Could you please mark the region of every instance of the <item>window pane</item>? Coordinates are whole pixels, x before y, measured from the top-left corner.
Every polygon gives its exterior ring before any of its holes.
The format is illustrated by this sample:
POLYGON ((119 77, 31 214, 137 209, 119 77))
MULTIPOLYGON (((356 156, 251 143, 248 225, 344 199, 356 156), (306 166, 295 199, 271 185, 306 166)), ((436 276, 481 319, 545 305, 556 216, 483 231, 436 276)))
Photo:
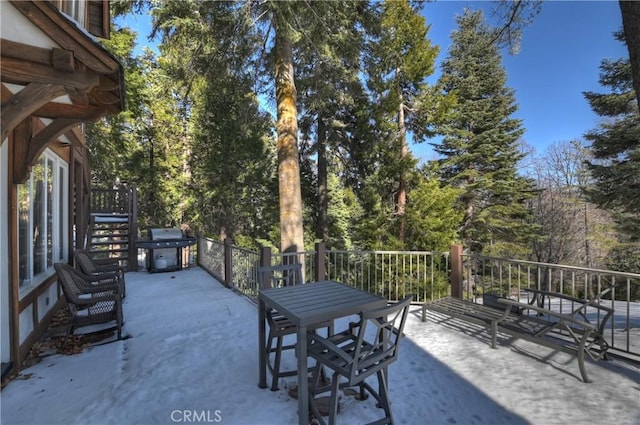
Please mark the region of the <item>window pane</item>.
POLYGON ((66 217, 64 213, 66 208, 65 203, 65 180, 66 182, 65 168, 60 165, 58 175, 58 192, 57 197, 59 201, 58 212, 58 236, 57 245, 59 248, 57 261, 64 260, 65 249, 66 247, 64 242, 66 237, 65 232, 65 227, 66 217))
POLYGON ((45 184, 45 177, 44 156, 39 163, 33 167, 32 172, 33 176, 35 195, 33 209, 33 231, 34 261, 34 275, 41 273, 45 270, 46 253, 45 248, 46 237, 45 232, 46 223, 45 184))
POLYGON ((53 228, 54 230, 53 221, 53 206, 54 176, 54 163, 52 159, 47 159, 47 166, 46 174, 47 182, 47 190, 46 203, 47 217, 46 232, 47 236, 46 240, 47 252, 47 268, 53 267, 53 228))
POLYGON ((29 182, 22 184, 18 185, 18 233, 19 270, 19 278, 20 286, 29 281, 31 269, 30 255, 31 239, 30 240, 31 229, 29 217, 30 205, 31 200, 29 182))

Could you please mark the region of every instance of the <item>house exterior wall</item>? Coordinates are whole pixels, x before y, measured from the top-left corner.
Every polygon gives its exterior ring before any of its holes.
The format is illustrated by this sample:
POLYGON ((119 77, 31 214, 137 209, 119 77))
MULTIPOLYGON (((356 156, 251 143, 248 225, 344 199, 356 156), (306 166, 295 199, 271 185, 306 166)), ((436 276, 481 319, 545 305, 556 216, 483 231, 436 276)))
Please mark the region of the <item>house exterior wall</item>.
MULTIPOLYGON (((91 102, 88 107, 104 114, 115 114, 124 108, 121 64, 82 29, 77 28, 84 19, 70 21, 60 16, 53 6, 60 8, 67 4, 60 1, 43 2, 33 1, 4 1, 0 2, 0 37, 3 43, 3 70, 10 70, 2 78, 3 116, 18 117, 3 129, 3 136, 8 135, 0 145, 0 355, 2 363, 12 363, 19 367, 32 345, 46 328, 55 310, 63 301, 53 266, 56 261, 69 261, 73 248, 74 203, 85 195, 74 179, 75 174, 82 176, 89 173, 81 127, 59 127, 59 132, 44 133, 61 121, 76 121, 72 125, 97 119, 101 114, 82 115, 82 108, 63 108, 64 114, 58 115, 57 104, 88 106, 78 99, 78 92, 91 102), (60 165, 67 166, 63 183, 54 190, 64 196, 51 195, 53 212, 35 206, 34 196, 24 195, 24 186, 18 185, 25 178, 32 178, 32 191, 37 177, 41 176, 39 189, 46 193, 53 184, 36 172, 28 172, 30 166, 35 168, 42 151, 44 155, 55 156, 52 167, 60 174, 60 165), (44 93, 55 93, 48 101, 46 113, 38 114, 39 110, 23 108, 30 113, 22 117, 8 100, 13 95, 32 86, 31 82, 42 81, 42 75, 49 79, 39 85, 50 87, 63 87, 62 95, 56 97, 60 90, 52 90, 44 93), (21 252, 20 247, 36 245, 37 235, 41 235, 39 255, 46 260, 42 263, 34 261, 34 251, 21 252), (32 219, 37 209, 46 229, 55 229, 51 236, 34 225, 32 219), (33 269, 28 281, 19 266, 43 264, 38 270, 33 269), (82 76, 91 76, 101 85, 86 88, 82 86, 82 76), (113 104, 108 96, 101 97, 101 93, 120 96, 121 101, 113 104), (49 217, 56 214, 65 225, 58 227, 58 222, 49 223, 49 217), (23 59, 20 44, 29 52, 23 59), (20 259, 21 255, 31 258, 31 264, 20 259), (49 136, 34 142, 42 134, 49 136), (28 213, 20 216, 20 208, 28 213)), ((103 25, 108 29, 108 1, 94 1, 90 5, 78 0, 79 12, 84 18, 91 8, 95 20, 104 19, 103 25)), ((28 105, 37 105, 39 99, 30 92, 20 100, 28 105)))
POLYGON ((3 1, 0 4, 0 33, 2 38, 7 40, 16 41, 38 47, 48 48, 59 47, 54 41, 32 23, 9 2, 3 1))

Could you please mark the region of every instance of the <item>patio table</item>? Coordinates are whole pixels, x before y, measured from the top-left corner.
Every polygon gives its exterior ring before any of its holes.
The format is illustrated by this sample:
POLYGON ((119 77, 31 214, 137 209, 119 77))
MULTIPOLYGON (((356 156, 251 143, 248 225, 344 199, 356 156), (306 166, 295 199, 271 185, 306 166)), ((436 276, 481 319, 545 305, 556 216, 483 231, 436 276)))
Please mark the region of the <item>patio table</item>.
POLYGON ((267 358, 266 345, 266 308, 273 308, 293 322, 297 327, 297 342, 296 346, 298 390, 298 404, 299 424, 307 425, 309 418, 307 366, 307 331, 311 325, 328 320, 333 320, 358 313, 364 310, 384 307, 388 304, 385 298, 333 281, 320 281, 302 285, 265 289, 261 290, 258 297, 259 309, 259 388, 267 388, 266 377, 266 362, 267 358))

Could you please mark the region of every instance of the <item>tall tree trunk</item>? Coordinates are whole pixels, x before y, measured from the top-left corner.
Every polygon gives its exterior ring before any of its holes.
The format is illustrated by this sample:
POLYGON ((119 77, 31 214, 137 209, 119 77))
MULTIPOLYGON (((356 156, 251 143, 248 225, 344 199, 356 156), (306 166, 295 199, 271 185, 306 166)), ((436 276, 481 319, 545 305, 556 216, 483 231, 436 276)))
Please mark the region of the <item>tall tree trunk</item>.
POLYGON ((291 41, 284 33, 281 26, 276 24, 275 51, 275 70, 277 113, 277 146, 278 160, 281 249, 282 253, 304 251, 303 224, 300 173, 297 140, 298 125, 297 120, 296 95, 291 41))
POLYGON ((318 185, 318 206, 319 210, 318 214, 317 233, 317 237, 327 244, 329 242, 328 195, 327 157, 326 128, 323 117, 319 113, 317 128, 317 153, 318 157, 317 161, 318 185))
POLYGON ((640 1, 619 1, 622 17, 624 35, 629 53, 630 60, 632 71, 633 86, 638 104, 640 108, 640 1))
MULTIPOLYGON (((401 169, 399 179, 399 184, 396 201, 396 212, 398 219, 399 226, 398 229, 398 238, 401 243, 404 243, 406 230, 406 219, 405 215, 406 207, 406 183, 405 160, 408 154, 408 147, 406 137, 406 131, 403 96, 402 89, 399 84, 397 88, 399 101, 398 112, 398 135, 401 145, 400 155, 401 159, 401 169)), ((398 76, 401 70, 397 70, 397 74, 398 76)))

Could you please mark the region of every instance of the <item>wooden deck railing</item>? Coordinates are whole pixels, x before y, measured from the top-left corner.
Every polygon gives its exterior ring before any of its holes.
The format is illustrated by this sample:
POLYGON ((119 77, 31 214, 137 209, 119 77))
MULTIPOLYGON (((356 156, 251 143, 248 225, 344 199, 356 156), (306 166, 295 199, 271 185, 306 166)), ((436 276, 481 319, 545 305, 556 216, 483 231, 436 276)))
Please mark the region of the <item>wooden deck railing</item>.
POLYGON ((114 189, 91 188, 90 209, 91 218, 87 235, 87 247, 92 251, 100 251, 102 255, 118 258, 125 262, 130 271, 137 270, 138 264, 136 242, 138 229, 137 202, 137 190, 135 186, 124 186, 114 189), (104 217, 116 218, 127 221, 124 223, 109 223, 109 219, 104 217), (97 216, 103 216, 100 220, 97 216), (123 238, 127 242, 123 244, 123 238))
POLYGON ((134 208, 132 204, 132 188, 109 189, 101 189, 95 188, 91 190, 90 205, 90 209, 91 213, 110 214, 118 214, 127 215, 131 213, 134 208))

